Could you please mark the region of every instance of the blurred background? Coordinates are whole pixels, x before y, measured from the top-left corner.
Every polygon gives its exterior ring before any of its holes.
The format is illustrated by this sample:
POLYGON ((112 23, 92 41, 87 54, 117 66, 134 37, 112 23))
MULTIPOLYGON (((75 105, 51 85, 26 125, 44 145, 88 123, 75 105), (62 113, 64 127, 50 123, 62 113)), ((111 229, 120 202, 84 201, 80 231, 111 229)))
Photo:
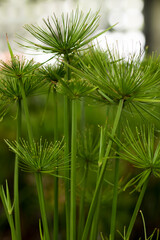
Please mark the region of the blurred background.
MULTIPOLYGON (((78 4, 81 10, 82 8, 84 12, 90 9, 94 12, 100 10, 101 19, 99 29, 104 29, 117 23, 112 33, 107 33, 107 40, 110 45, 117 40, 120 47, 121 45, 122 51, 134 51, 140 48, 143 49, 145 45, 149 46, 149 51, 155 51, 160 52, 160 46, 159 42, 160 36, 159 20, 160 16, 160 1, 158 0, 109 0, 87 0, 89 1, 81 0, 34 0, 0 0, 0 27, 1 31, 0 38, 0 57, 3 58, 7 53, 7 47, 5 39, 6 32, 8 34, 10 42, 12 42, 13 47, 19 52, 17 45, 12 41, 16 41, 16 34, 25 35, 26 33, 23 29, 23 25, 33 23, 41 24, 42 18, 46 18, 54 12, 59 15, 63 12, 68 12, 76 8, 78 4)), ((101 38, 101 44, 105 43, 101 38)))
MULTIPOLYGON (((0 0, 0 59, 7 60, 9 56, 6 40, 6 32, 8 35, 9 41, 13 49, 16 54, 27 54, 24 49, 20 49, 16 43, 17 39, 16 34, 26 36, 27 38, 27 34, 22 25, 35 23, 42 24, 42 19, 52 15, 53 11, 58 17, 63 12, 69 12, 79 6, 85 13, 90 9, 94 12, 100 10, 101 19, 98 31, 105 29, 117 23, 113 30, 108 32, 98 40, 102 47, 106 45, 106 40, 109 45, 117 44, 122 55, 138 52, 148 46, 149 52, 156 51, 160 53, 160 0, 64 0, 0 0)), ((39 240, 38 226, 39 210, 35 188, 34 178, 33 175, 20 173, 20 187, 22 230, 23 240, 39 240)), ((4 184, 6 179, 8 179, 11 192, 13 192, 12 185, 13 181, 14 155, 10 152, 5 144, 3 139, 15 139, 16 130, 16 115, 14 107, 11 111, 0 124, 0 184, 4 184)), ((30 108, 34 132, 37 137, 44 136, 51 140, 53 135, 52 116, 52 99, 50 99, 45 120, 42 126, 39 122, 42 118, 46 100, 45 96, 29 98, 30 108)), ((148 234, 152 233, 155 227, 159 228, 160 218, 160 212, 159 208, 160 196, 159 185, 158 180, 153 180, 147 193, 143 203, 142 209, 145 213, 145 216, 148 234)), ((119 199, 120 200, 117 219, 117 229, 122 230, 125 224, 129 221, 137 195, 128 196, 128 193, 121 193, 119 199)), ((89 124, 97 126, 103 124, 105 117, 105 111, 104 107, 86 107, 86 117, 89 124)), ((3 208, 0 202, 0 240, 10 240, 10 232, 3 208)), ((101 229, 105 234, 109 227, 110 213, 108 209, 109 204, 104 197, 104 204, 101 210, 101 229)), ((50 188, 54 184, 48 178, 44 180, 45 188, 45 192, 48 203, 48 210, 53 204, 52 200, 53 198, 50 188)), ((133 240, 137 240, 139 236, 137 232, 142 232, 143 227, 141 217, 138 216, 135 228, 133 240)), ((61 209, 61 220, 62 238, 65 224, 64 218, 64 198, 63 191, 60 195, 61 209)), ((43 62, 47 56, 25 55, 29 58, 34 57, 35 60, 43 62)), ((63 123, 61 114, 59 117, 59 132, 62 133, 63 123)), ((62 102, 60 97, 59 102, 59 107, 62 108, 62 102)), ((26 133, 24 122, 24 136, 26 133)), ((62 189, 64 184, 60 182, 62 189)), ((127 170, 122 168, 122 172, 127 170)), ((92 178, 95 178, 94 173, 92 178)), ((90 189, 91 194, 93 189, 90 189)), ((51 219, 51 212, 49 216, 51 219)))
MULTIPOLYGON (((160 13, 160 1, 156 0, 87 0, 89 1, 81 0, 20 0, 0 0, 0 27, 1 31, 0 38, 0 57, 3 58, 7 53, 7 47, 5 38, 5 34, 7 33, 10 41, 17 52, 20 52, 15 42, 16 38, 16 34, 22 35, 20 34, 27 35, 23 28, 23 25, 33 23, 42 24, 42 18, 46 18, 54 12, 59 15, 63 12, 68 12, 77 7, 77 4, 85 12, 90 9, 94 12, 100 10, 101 19, 99 29, 104 29, 117 23, 113 31, 106 34, 108 44, 113 44, 113 42, 117 42, 123 52, 129 51, 130 52, 136 51, 141 47, 142 50, 145 45, 149 46, 150 51, 155 50, 159 52, 160 50, 159 42, 160 34, 159 23, 160 13)), ((101 39, 101 44, 104 45, 104 39, 101 39)))

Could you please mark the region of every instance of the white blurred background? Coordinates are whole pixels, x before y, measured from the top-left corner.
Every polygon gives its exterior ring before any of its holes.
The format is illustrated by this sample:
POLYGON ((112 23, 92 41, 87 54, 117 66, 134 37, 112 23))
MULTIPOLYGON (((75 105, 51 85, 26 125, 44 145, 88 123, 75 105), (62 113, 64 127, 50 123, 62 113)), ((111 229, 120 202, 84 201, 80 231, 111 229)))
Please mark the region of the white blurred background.
MULTIPOLYGON (((60 16, 62 12, 69 12, 79 6, 79 8, 86 12, 90 9, 94 12, 100 10, 101 19, 98 31, 118 23, 112 31, 106 33, 106 36, 99 39, 101 45, 105 46, 106 38, 109 45, 117 44, 122 53, 133 53, 145 48, 145 44, 150 44, 150 50, 159 50, 159 41, 154 36, 154 32, 156 36, 159 36, 159 25, 155 26, 154 22, 156 22, 159 15, 160 4, 158 0, 56 0, 0 0, 0 59, 8 58, 8 51, 5 36, 7 32, 10 43, 16 53, 20 52, 26 54, 24 49, 20 50, 15 42, 17 39, 16 34, 26 36, 27 32, 23 28, 24 24, 38 23, 39 25, 43 25, 42 18, 46 18, 54 13, 58 16, 60 16), (152 38, 150 36, 152 32, 152 38)), ((42 57, 40 61, 43 61, 42 57)))

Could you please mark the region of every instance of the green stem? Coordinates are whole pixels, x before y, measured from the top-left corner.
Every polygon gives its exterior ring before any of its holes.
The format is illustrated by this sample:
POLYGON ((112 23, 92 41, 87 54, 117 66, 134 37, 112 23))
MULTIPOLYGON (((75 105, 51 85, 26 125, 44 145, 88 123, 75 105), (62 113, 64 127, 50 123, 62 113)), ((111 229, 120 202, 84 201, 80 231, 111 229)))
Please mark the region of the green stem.
MULTIPOLYGON (((78 231, 78 240, 81 240, 84 227, 85 218, 85 214, 84 210, 85 206, 85 195, 87 182, 88 170, 88 163, 85 170, 85 174, 83 182, 83 188, 80 200, 79 216, 78 231)), ((81 131, 83 132, 85 129, 85 99, 83 96, 81 99, 81 131)))
MULTIPOLYGON (((58 227, 59 223, 58 208, 58 177, 55 176, 54 179, 54 224, 53 228, 54 228, 53 234, 53 238, 54 240, 58 240, 58 227)), ((54 141, 55 143, 58 139, 58 116, 57 99, 57 95, 55 87, 53 90, 53 96, 54 112, 54 141)), ((58 168, 56 171, 56 175, 58 176, 58 168)))
POLYGON ((70 220, 70 240, 75 240, 76 238, 76 154, 77 148, 76 150, 77 143, 76 145, 77 137, 77 102, 76 100, 72 100, 72 123, 71 148, 71 203, 70 220))
POLYGON ((15 228, 13 218, 12 216, 9 221, 11 232, 12 240, 17 240, 18 238, 17 237, 15 228))
MULTIPOLYGON (((42 181, 41 173, 35 173, 36 182, 37 188, 38 196, 40 207, 41 214, 43 226, 45 237, 46 240, 50 240, 49 232, 48 227, 46 214, 44 198, 43 188, 42 181)), ((33 141, 33 135, 31 125, 29 113, 27 102, 27 101, 24 88, 23 82, 21 78, 19 78, 21 89, 22 97, 23 101, 23 105, 26 119, 28 133, 30 145, 32 145, 33 141)))
POLYGON ((114 183, 113 196, 112 207, 111 222, 110 234, 111 240, 114 240, 115 234, 116 224, 116 220, 117 206, 118 192, 118 188, 119 172, 119 159, 116 159, 115 164, 115 170, 114 183))
POLYGON ((21 88, 21 92, 23 101, 23 105, 25 114, 27 127, 29 139, 30 144, 32 144, 33 140, 33 137, 31 125, 29 113, 27 102, 27 101, 26 97, 23 83, 22 78, 19 78, 21 88))
POLYGON ((85 127, 85 99, 83 96, 81 99, 81 130, 84 131, 85 127))
MULTIPOLYGON (((64 96, 64 131, 65 143, 65 147, 64 152, 65 156, 69 158, 70 151, 71 147, 71 134, 70 136, 71 128, 71 104, 70 99, 66 96, 64 96)), ((70 179, 70 170, 69 165, 67 170, 66 168, 65 177, 65 201, 66 219, 66 240, 70 240, 70 179)), ((65 80, 68 81, 70 80, 71 76, 71 72, 70 68, 66 65, 65 66, 65 80)), ((64 59, 69 65, 69 59, 67 54, 64 58, 64 59)))
POLYGON ((109 140, 105 155, 105 157, 102 166, 97 183, 95 191, 93 197, 90 207, 86 223, 82 238, 82 240, 87 240, 89 231, 91 224, 94 213, 96 206, 98 198, 98 195, 100 191, 101 185, 102 187, 103 180, 107 165, 108 161, 108 157, 111 149, 112 143, 112 139, 114 136, 119 122, 122 111, 123 105, 124 100, 123 99, 119 101, 119 103, 118 107, 117 112, 113 126, 112 132, 111 135, 111 139, 109 140))
POLYGON ((125 240, 129 240, 133 227, 135 223, 136 218, 142 202, 148 183, 149 179, 149 176, 148 179, 145 181, 141 191, 137 202, 132 216, 129 226, 127 230, 127 231, 126 235, 125 240))
MULTIPOLYGON (((14 177, 14 202, 15 220, 15 226, 17 234, 17 240, 21 240, 21 233, 20 218, 19 201, 19 169, 18 164, 19 160, 18 159, 18 155, 16 154, 15 160, 14 177)), ((22 112, 21 105, 21 101, 22 100, 18 99, 17 106, 17 137, 17 142, 19 142, 19 139, 21 135, 21 118, 22 112)))
POLYGON ((43 126, 45 117, 46 115, 48 105, 50 93, 51 91, 51 84, 48 89, 47 95, 44 108, 42 117, 41 124, 39 125, 43 126))
MULTIPOLYGON (((64 153, 67 158, 69 158, 70 148, 70 101, 67 96, 64 96, 64 130, 65 142, 65 146, 64 153)), ((70 240, 70 172, 69 165, 67 169, 66 167, 65 176, 65 200, 66 218, 66 240, 70 240)))
MULTIPOLYGON (((90 240, 95 240, 97 239, 98 229, 99 216, 100 208, 101 199, 101 195, 102 187, 101 189, 98 197, 97 204, 95 214, 94 213, 92 224, 90 238, 90 240)), ((105 153, 105 147, 106 137, 107 121, 106 121, 104 129, 101 127, 100 141, 99 154, 98 166, 97 179, 97 181, 100 173, 100 172, 103 161, 103 157, 105 153)))
POLYGON ((81 240, 84 227, 85 215, 84 208, 85 210, 85 198, 86 188, 87 182, 88 170, 88 164, 86 164, 87 166, 86 166, 84 178, 83 183, 83 187, 80 200, 79 216, 78 232, 78 240, 81 240))
MULTIPOLYGON (((117 159, 119 158, 115 159, 115 163, 114 178, 114 182, 113 195, 112 208, 111 219, 110 236, 111 240, 114 240, 115 236, 116 223, 117 207, 118 193, 118 189, 119 173, 119 159, 117 159)), ((117 135, 119 138, 120 134, 120 123, 119 126, 117 135)), ((119 149, 118 148, 117 146, 117 153, 119 149)))
POLYGON ((55 143, 58 139, 58 108, 57 93, 55 87, 53 90, 53 98, 54 112, 54 141, 55 143))
POLYGON ((91 227, 90 240, 95 240, 97 239, 99 220, 100 205, 101 203, 101 193, 102 189, 101 187, 100 192, 98 197, 96 209, 93 217, 93 221, 91 227))
MULTIPOLYGON (((13 211, 11 210, 11 206, 9 206, 8 205, 8 201, 10 201, 10 196, 8 196, 8 199, 5 195, 5 193, 3 188, 1 185, 0 191, 0 195, 2 202, 7 218, 10 228, 11 232, 12 240, 17 240, 17 236, 14 224, 13 215, 13 211)), ((12 203, 9 204, 10 205, 12 203)))
POLYGON ((39 203, 40 207, 41 215, 43 226, 44 233, 45 237, 46 240, 50 240, 48 225, 47 221, 46 212, 45 204, 44 195, 42 182, 42 178, 41 173, 35 173, 36 183, 38 195, 39 203))
MULTIPOLYGON (((54 177, 54 224, 53 228, 54 226, 53 238, 54 240, 58 240, 58 229, 59 223, 58 208, 58 177, 54 177)), ((58 171, 56 171, 56 174, 58 174, 58 171)))
POLYGON ((17 236, 15 226, 14 227, 14 222, 12 213, 8 213, 8 220, 10 227, 11 232, 12 240, 17 240, 17 236))

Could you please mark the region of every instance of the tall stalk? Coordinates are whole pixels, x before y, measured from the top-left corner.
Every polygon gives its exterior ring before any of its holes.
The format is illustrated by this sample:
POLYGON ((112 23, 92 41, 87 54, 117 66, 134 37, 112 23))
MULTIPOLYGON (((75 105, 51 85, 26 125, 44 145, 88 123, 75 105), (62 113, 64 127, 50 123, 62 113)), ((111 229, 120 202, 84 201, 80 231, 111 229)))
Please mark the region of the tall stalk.
MULTIPOLYGON (((87 240, 89 231, 91 225, 94 212, 95 211, 98 198, 98 195, 100 191, 100 189, 102 185, 104 176, 108 161, 108 157, 111 149, 112 144, 112 140, 111 138, 108 143, 108 145, 106 151, 104 161, 102 165, 102 167, 99 176, 96 186, 96 188, 93 197, 90 207, 86 223, 82 238, 82 240, 87 240)), ((113 126, 113 127, 111 135, 112 139, 114 137, 115 133, 119 123, 123 107, 124 100, 122 98, 119 102, 117 112, 113 126)))
POLYGON ((47 220, 46 213, 45 204, 44 195, 42 182, 42 178, 41 173, 35 173, 36 183, 38 195, 39 202, 41 214, 42 220, 44 231, 45 238, 46 240, 50 240, 48 225, 47 220))
POLYGON ((9 222, 11 231, 12 240, 17 240, 17 236, 14 224, 13 218, 10 218, 9 222))
MULTIPOLYGON (((66 157, 69 158, 69 156, 71 148, 71 133, 70 135, 71 129, 71 104, 70 99, 66 96, 64 96, 64 131, 65 143, 65 147, 64 152, 66 157)), ((66 240, 70 240, 70 179, 70 170, 68 166, 68 170, 66 167, 65 176, 65 201, 66 219, 66 240)), ((66 64, 65 69, 65 80, 68 81, 70 80, 71 76, 71 71, 70 69, 66 64)), ((67 63, 69 63, 69 59, 68 56, 65 56, 64 59, 67 63)))
POLYGON ((84 131, 85 127, 85 120, 86 122, 85 115, 85 99, 83 96, 81 99, 81 130, 84 131))
MULTIPOLYGON (((38 195, 40 208, 42 220, 45 235, 45 239, 47 240, 51 240, 50 239, 49 233, 47 220, 45 206, 44 196, 43 189, 42 181, 42 177, 40 172, 38 173, 39 172, 35 173, 36 183, 38 195)), ((28 133, 30 145, 31 147, 33 143, 33 136, 30 119, 28 107, 23 83, 22 78, 19 78, 21 88, 21 92, 22 96, 24 110, 26 119, 28 133)))
MULTIPOLYGON (((95 240, 97 239, 98 227, 99 214, 100 210, 101 197, 101 193, 102 187, 101 189, 98 197, 97 204, 94 216, 93 217, 92 225, 91 227, 90 240, 95 240)), ((100 173, 100 172, 103 161, 103 159, 105 148, 106 131, 107 124, 105 124, 105 128, 104 129, 101 127, 100 141, 99 154, 98 164, 97 179, 97 181, 100 173)))
POLYGON ((97 202, 97 204, 94 216, 93 217, 93 221, 91 226, 90 239, 91 240, 97 240, 98 231, 99 221, 100 206, 101 202, 101 195, 102 189, 101 187, 99 194, 97 202))
POLYGON ((78 240, 81 240, 82 235, 84 227, 85 217, 85 211, 84 213, 85 206, 85 196, 87 183, 88 171, 89 170, 88 167, 88 162, 85 169, 85 173, 83 181, 83 187, 80 200, 79 215, 78 233, 78 240))
POLYGON ((119 159, 116 159, 115 164, 114 182, 113 196, 112 207, 111 222, 110 232, 110 236, 111 240, 114 240, 115 236, 116 221, 117 205, 118 191, 118 187, 119 171, 119 159))
MULTIPOLYGON (((84 210, 85 206, 85 195, 87 183, 88 171, 88 162, 87 162, 85 170, 84 177, 82 184, 82 191, 80 199, 79 215, 78 230, 78 237, 77 235, 78 240, 81 240, 82 235, 84 227, 85 218, 85 214, 84 210)), ((83 96, 81 99, 81 131, 83 132, 85 129, 85 99, 83 96)))
POLYGON ((58 139, 58 108, 57 93, 55 87, 53 90, 53 98, 54 112, 54 141, 55 143, 58 139))
POLYGON ((29 113, 28 108, 27 101, 24 88, 23 82, 21 76, 19 79, 21 88, 21 92, 23 101, 23 105, 25 114, 27 127, 29 140, 29 141, 31 145, 33 141, 33 135, 31 125, 29 113))
POLYGON ((70 220, 70 240, 75 240, 76 238, 76 159, 77 143, 76 145, 77 139, 77 100, 75 99, 76 100, 72 100, 72 124, 71 141, 71 203, 70 220))
MULTIPOLYGON (((119 161, 120 161, 118 157, 116 160, 115 158, 114 180, 113 197, 112 206, 111 221, 110 234, 111 240, 114 240, 115 236, 116 222, 117 207, 118 193, 118 189, 119 173, 119 161)), ((118 132, 117 134, 119 137, 120 133, 120 125, 119 123, 118 132)), ((117 152, 118 152, 118 150, 117 148, 117 152)), ((116 147, 119 148, 118 146, 116 147)))
POLYGON ((126 235, 125 240, 129 240, 132 230, 134 226, 137 215, 141 205, 142 201, 144 197, 144 193, 145 194, 149 179, 149 176, 148 179, 145 181, 140 193, 139 197, 136 204, 132 217, 130 221, 129 227, 128 227, 126 235))
MULTIPOLYGON (((54 225, 53 238, 54 240, 58 240, 58 230, 59 226, 58 228, 59 223, 58 208, 58 177, 56 177, 55 175, 54 179, 54 225)), ((53 96, 54 112, 54 141, 55 143, 58 139, 58 116, 57 99, 57 93, 55 87, 53 90, 53 96)), ((55 174, 58 176, 58 167, 55 174)))
MULTIPOLYGON (((18 156, 16 153, 15 160, 14 177, 14 202, 15 220, 15 225, 17 236, 17 240, 21 240, 21 233, 20 218, 19 201, 19 171, 18 156)), ((21 117, 22 113, 21 104, 21 99, 18 99, 17 104, 17 134, 16 139, 17 137, 17 142, 19 142, 19 139, 21 135, 21 117)))
MULTIPOLYGON (((69 158, 70 148, 70 114, 69 115, 70 109, 70 101, 67 96, 64 96, 64 130, 65 142, 65 146, 64 153, 67 158, 69 158)), ((65 171, 65 201, 66 219, 66 240, 70 240, 70 179, 70 171, 68 166, 65 171)))
MULTIPOLYGON (((85 195, 87 183, 88 171, 88 164, 87 162, 85 170, 84 177, 82 184, 82 191, 80 199, 79 215, 78 230, 78 237, 77 235, 78 240, 81 240, 82 235, 84 227, 85 218, 85 214, 84 210, 85 206, 85 195)), ((85 129, 85 99, 83 96, 81 99, 81 131, 83 132, 85 129)))

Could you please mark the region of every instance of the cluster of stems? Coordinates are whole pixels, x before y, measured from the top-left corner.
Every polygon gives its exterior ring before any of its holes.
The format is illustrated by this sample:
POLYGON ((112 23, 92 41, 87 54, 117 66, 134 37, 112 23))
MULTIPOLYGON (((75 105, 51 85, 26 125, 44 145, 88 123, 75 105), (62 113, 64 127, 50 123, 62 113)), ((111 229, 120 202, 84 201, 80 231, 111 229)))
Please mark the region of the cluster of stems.
MULTIPOLYGON (((100 216, 102 194, 104 185, 104 180, 115 137, 121 139, 122 118, 126 102, 130 96, 115 97, 119 89, 114 83, 110 75, 114 72, 118 83, 123 89, 124 79, 120 79, 115 66, 122 60, 112 62, 113 69, 107 71, 104 66, 103 72, 106 71, 106 79, 112 83, 115 89, 110 89, 111 94, 102 93, 103 89, 99 89, 102 81, 95 86, 96 92, 101 93, 101 97, 106 100, 108 110, 113 103, 115 110, 112 124, 109 125, 107 120, 101 128, 99 143, 99 152, 96 165, 96 173, 95 188, 93 191, 93 195, 90 201, 88 210, 86 210, 86 200, 87 186, 89 179, 90 163, 86 160, 83 180, 81 183, 81 190, 80 203, 78 204, 77 188, 78 162, 78 140, 78 127, 80 124, 80 131, 84 131, 86 126, 85 105, 86 99, 84 95, 82 97, 76 96, 70 97, 66 95, 63 96, 63 117, 64 125, 63 132, 65 144, 64 147, 64 158, 67 163, 64 175, 65 201, 65 215, 66 219, 65 240, 98 240, 100 216), (108 132, 111 128, 110 136, 108 138, 108 132), (77 104, 80 97, 81 105, 77 104), (80 105, 80 114, 78 111, 80 105)), ((19 156, 17 153, 15 157, 14 180, 14 219, 12 210, 8 215, 9 208, 11 210, 10 197, 8 193, 5 194, 3 187, 0 193, 1 197, 11 229, 12 240, 21 240, 20 210, 19 205, 19 156)), ((17 101, 17 143, 19 143, 22 130, 22 104, 24 111, 30 146, 32 147, 34 139, 26 94, 22 76, 16 76, 20 87, 22 99, 20 97, 17 101)), ((119 185, 120 161, 119 152, 121 147, 117 144, 116 150, 114 170, 113 187, 112 206, 109 237, 110 240, 116 240, 116 228, 119 185)), ((45 202, 45 197, 42 179, 42 172, 37 170, 34 174, 35 178, 43 229, 40 228, 40 234, 41 240, 51 240, 51 230, 48 223, 45 202)), ((64 81, 67 86, 72 78, 72 70, 76 72, 79 76, 83 78, 83 70, 79 70, 79 64, 76 71, 74 66, 70 66, 74 58, 73 56, 78 52, 78 43, 71 48, 69 53, 65 50, 62 55, 63 59, 65 76, 61 80, 59 75, 57 80, 64 81), (73 47, 73 52, 71 51, 73 47)), ((54 240, 59 240, 59 236, 61 232, 59 221, 60 217, 59 212, 59 183, 58 178, 59 174, 57 162, 54 179, 54 196, 53 225, 52 234, 54 240)), ((147 187, 149 176, 143 183, 139 196, 124 238, 125 240, 129 240, 136 220, 137 215, 144 197, 147 187)), ((57 142, 59 138, 59 131, 58 120, 59 112, 57 86, 53 87, 53 118, 54 142, 57 142)), ((146 99, 145 100, 135 97, 134 101, 144 103, 146 99)), ((14 56, 9 45, 12 60, 14 60, 14 56)), ((94 59, 94 54, 92 61, 98 62, 100 58, 94 59)), ((54 49, 54 53, 59 54, 60 51, 54 49)), ((109 118, 110 111, 107 111, 107 118, 109 118)), ((54 38, 56 33, 51 31, 54 38)), ((131 81, 128 85, 132 87, 131 81)), ((48 27, 52 29, 48 22, 48 27)), ((90 68, 86 63, 86 68, 90 68)), ((131 68, 130 76, 133 72, 131 68)), ((97 77, 97 82, 101 75, 97 77)), ((5 191, 8 192, 8 186, 5 191)), ((92 84, 96 85, 93 80, 92 84)), ((132 95, 131 102, 134 97, 132 95)), ((80 24, 80 29, 83 27, 80 24)), ((44 47, 47 52, 47 47, 44 47)), ((87 76, 84 73, 84 78, 87 76)), ((108 84, 106 89, 109 89, 108 84)), ((84 46, 82 40, 82 47, 84 46)), ((66 30, 65 37, 67 36, 66 30)), ((58 27, 58 22, 56 22, 58 27)))

